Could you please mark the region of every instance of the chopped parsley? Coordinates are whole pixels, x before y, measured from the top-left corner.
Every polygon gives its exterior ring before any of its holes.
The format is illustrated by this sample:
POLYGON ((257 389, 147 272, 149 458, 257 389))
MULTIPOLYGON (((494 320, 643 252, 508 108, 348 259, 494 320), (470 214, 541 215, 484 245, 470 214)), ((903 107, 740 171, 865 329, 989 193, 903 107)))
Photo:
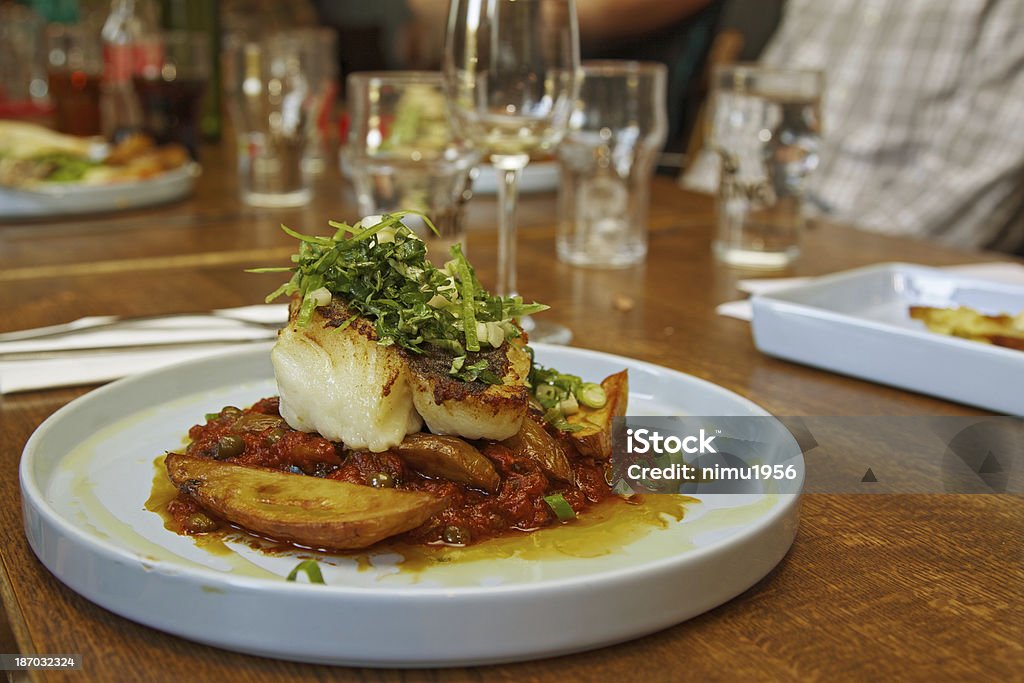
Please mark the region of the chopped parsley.
POLYGON ((280 296, 298 296, 301 301, 297 323, 307 325, 316 307, 325 304, 325 293, 341 298, 353 315, 342 327, 361 316, 373 323, 380 345, 394 345, 416 355, 438 350, 453 356, 450 375, 461 380, 500 384, 502 380, 487 369, 486 361, 467 355, 488 348, 498 348, 505 342, 521 335, 516 319, 548 309, 546 305, 524 302, 520 296, 502 297, 491 294, 482 287, 458 243, 450 249, 451 260, 439 269, 426 258, 426 245, 400 219, 413 212, 405 211, 383 216, 372 225, 328 222, 335 232, 330 237, 304 235, 282 226, 283 231, 300 241, 298 253, 292 256, 293 267, 255 269, 249 272, 293 272, 290 279, 267 297, 268 303, 280 296))

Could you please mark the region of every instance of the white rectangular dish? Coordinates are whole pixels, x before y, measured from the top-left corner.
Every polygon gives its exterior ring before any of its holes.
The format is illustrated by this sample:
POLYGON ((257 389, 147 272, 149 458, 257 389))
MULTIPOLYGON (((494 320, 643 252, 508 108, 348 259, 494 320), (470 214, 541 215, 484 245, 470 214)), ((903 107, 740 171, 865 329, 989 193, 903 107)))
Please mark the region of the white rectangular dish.
POLYGON ((766 354, 844 374, 1013 415, 1024 415, 1024 352, 930 332, 922 322, 910 318, 908 307, 915 305, 952 308, 965 305, 986 314, 1003 313, 1017 314, 1024 309, 1024 288, 959 276, 944 271, 908 264, 893 263, 877 265, 826 276, 786 289, 753 297, 753 334, 756 347, 766 354))

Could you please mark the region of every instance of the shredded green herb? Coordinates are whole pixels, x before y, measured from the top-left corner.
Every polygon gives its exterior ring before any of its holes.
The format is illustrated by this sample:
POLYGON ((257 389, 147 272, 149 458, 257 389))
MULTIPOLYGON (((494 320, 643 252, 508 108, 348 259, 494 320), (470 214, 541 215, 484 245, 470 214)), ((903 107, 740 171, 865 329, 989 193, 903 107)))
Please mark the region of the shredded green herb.
POLYGON ((296 581, 300 571, 305 573, 308 579, 310 584, 326 584, 319 566, 315 560, 310 559, 301 562, 293 568, 291 572, 287 575, 286 580, 292 582, 296 581))
POLYGON ((451 375, 462 380, 501 384, 501 378, 487 370, 487 362, 470 356, 485 346, 495 348, 521 334, 515 322, 519 317, 540 312, 549 307, 536 303, 524 303, 520 296, 506 297, 494 296, 482 287, 459 245, 451 247, 452 260, 439 269, 427 260, 425 243, 400 221, 406 214, 420 215, 436 233, 433 224, 422 214, 406 211, 385 215, 372 225, 328 222, 335 231, 331 237, 304 235, 282 225, 283 231, 300 241, 298 253, 292 256, 293 267, 254 269, 248 272, 292 272, 291 278, 267 297, 267 303, 283 295, 300 297, 298 324, 307 325, 325 290, 341 298, 352 313, 373 322, 380 345, 394 345, 418 355, 433 349, 452 354, 451 375))

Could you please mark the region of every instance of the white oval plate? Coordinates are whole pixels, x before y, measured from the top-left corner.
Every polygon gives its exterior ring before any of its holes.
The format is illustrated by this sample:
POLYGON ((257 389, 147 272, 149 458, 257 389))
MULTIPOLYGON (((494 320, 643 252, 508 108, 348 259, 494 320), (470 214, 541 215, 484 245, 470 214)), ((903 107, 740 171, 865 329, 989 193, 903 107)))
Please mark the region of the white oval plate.
MULTIPOLYGON (((112 383, 70 403, 45 421, 26 443, 20 474, 26 534, 36 555, 61 581, 93 602, 127 618, 196 641, 257 655, 328 664, 413 667, 482 664, 552 656, 624 641, 673 625, 731 599, 765 576, 785 555, 797 531, 798 495, 720 495, 688 507, 683 522, 671 522, 610 553, 596 557, 533 561, 516 557, 432 565, 418 574, 398 571, 395 554, 379 553, 361 567, 348 557, 321 562, 327 586, 290 583, 282 579, 303 555, 299 550, 269 556, 241 543, 230 545, 234 552, 214 554, 167 530, 159 516, 143 508, 152 488, 154 457, 181 446, 188 428, 225 404, 245 405, 276 392, 267 350, 257 349, 187 363, 112 383)), ((760 407, 713 384, 661 367, 599 352, 537 344, 539 361, 585 377, 602 377, 628 367, 630 374, 630 415, 767 415, 760 407)), ((803 462, 795 441, 791 446, 803 480, 803 462)))
POLYGON ((0 187, 0 219, 70 215, 123 210, 153 206, 182 198, 190 194, 201 171, 199 164, 192 162, 149 179, 137 181, 89 185, 52 183, 27 190, 0 187))

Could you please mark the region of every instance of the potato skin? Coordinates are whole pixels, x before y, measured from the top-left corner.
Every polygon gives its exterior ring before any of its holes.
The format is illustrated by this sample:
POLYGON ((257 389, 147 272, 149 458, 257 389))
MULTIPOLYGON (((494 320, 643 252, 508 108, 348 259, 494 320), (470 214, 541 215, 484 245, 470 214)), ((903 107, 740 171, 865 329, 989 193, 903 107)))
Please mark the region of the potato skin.
POLYGON ((490 461, 473 446, 457 437, 424 433, 409 434, 401 443, 390 450, 397 454, 413 468, 431 477, 437 477, 481 488, 491 493, 496 492, 501 483, 501 478, 490 461))
POLYGON ((502 445, 508 448, 517 456, 526 457, 536 462, 546 474, 565 482, 571 482, 573 478, 572 469, 566 455, 558 441, 547 432, 542 426, 528 416, 523 422, 519 432, 510 438, 503 441, 502 445))
POLYGON ((628 370, 623 370, 604 379, 601 384, 606 393, 607 401, 603 408, 595 409, 581 406, 580 412, 567 417, 569 423, 584 426, 583 430, 570 433, 570 437, 574 442, 578 451, 583 455, 600 459, 609 459, 612 453, 612 439, 611 435, 613 418, 625 416, 628 399, 628 370))
POLYGON ((313 547, 340 549, 364 548, 384 539, 415 528, 446 507, 446 501, 427 493, 375 488, 326 479, 290 474, 264 468, 247 467, 179 453, 167 454, 165 463, 170 480, 183 492, 217 515, 244 528, 273 538, 313 547))

